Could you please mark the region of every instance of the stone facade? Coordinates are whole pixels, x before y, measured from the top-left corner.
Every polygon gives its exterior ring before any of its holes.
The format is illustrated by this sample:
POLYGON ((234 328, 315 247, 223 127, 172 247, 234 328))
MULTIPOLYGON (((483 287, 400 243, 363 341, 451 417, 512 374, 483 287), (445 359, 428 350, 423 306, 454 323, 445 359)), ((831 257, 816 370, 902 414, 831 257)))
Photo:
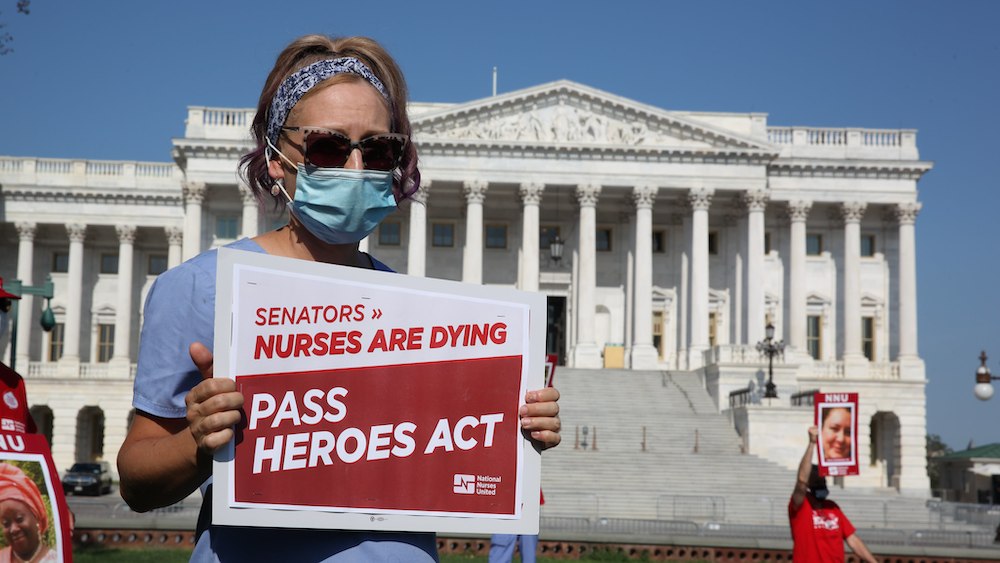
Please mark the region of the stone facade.
MULTIPOLYGON (((919 209, 916 184, 932 163, 919 161, 915 131, 767 126, 767 115, 664 111, 566 80, 461 104, 411 104, 411 113, 423 180, 417 203, 404 202, 362 246, 399 272, 544 292, 549 298, 548 348, 569 366, 602 368, 605 345, 624 346, 627 369, 698 370, 721 411, 731 411, 752 452, 791 466, 801 454, 781 445, 804 434, 801 412, 790 410, 789 395, 808 389, 861 392, 862 420, 874 426, 871 436, 861 435, 862 475, 846 486, 894 487, 908 494, 926 494, 924 367, 917 349, 914 223, 919 209), (769 322, 789 345, 775 373, 780 399, 765 407, 758 403, 766 369, 754 347, 769 322), (750 404, 731 409, 728 395, 750 384, 750 404), (551 255, 551 240, 564 241, 562 257, 551 255)), ((56 289, 51 306, 62 329, 61 357, 38 326, 43 300, 24 299, 17 350, 10 351, 27 380, 30 402, 53 411, 57 464, 95 455, 112 458, 127 427, 129 394, 145 295, 157 272, 212 247, 268 230, 285 220, 257 202, 236 177, 237 160, 244 152, 252 110, 190 107, 185 136, 174 140, 173 163, 102 162, 0 157, 0 276, 38 284, 51 274, 56 289), (100 453, 79 451, 81 430, 71 424, 87 406, 104 414, 104 448, 100 453)))

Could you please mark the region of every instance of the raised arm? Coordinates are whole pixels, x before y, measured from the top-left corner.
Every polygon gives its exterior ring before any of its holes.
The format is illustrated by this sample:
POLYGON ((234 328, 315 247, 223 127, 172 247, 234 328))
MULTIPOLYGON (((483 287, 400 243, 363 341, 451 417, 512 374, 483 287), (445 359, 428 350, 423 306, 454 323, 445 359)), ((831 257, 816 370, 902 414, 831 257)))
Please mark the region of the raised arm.
POLYGON ((856 534, 851 534, 845 541, 851 549, 859 558, 867 563, 880 563, 868 549, 864 543, 856 534))
POLYGON ((187 419, 161 418, 139 411, 136 416, 118 456, 120 491, 124 499, 135 511, 142 512, 176 503, 190 494, 212 474, 212 455, 233 438, 232 426, 240 420, 243 397, 236 389, 235 382, 226 378, 212 379, 213 355, 203 344, 191 344, 190 355, 205 379, 186 396, 187 419))
POLYGON ((809 443, 798 468, 796 485, 792 497, 792 503, 796 509, 800 507, 804 501, 808 486, 812 465, 812 456, 818 436, 818 430, 816 426, 811 426, 808 431, 809 437, 809 443))

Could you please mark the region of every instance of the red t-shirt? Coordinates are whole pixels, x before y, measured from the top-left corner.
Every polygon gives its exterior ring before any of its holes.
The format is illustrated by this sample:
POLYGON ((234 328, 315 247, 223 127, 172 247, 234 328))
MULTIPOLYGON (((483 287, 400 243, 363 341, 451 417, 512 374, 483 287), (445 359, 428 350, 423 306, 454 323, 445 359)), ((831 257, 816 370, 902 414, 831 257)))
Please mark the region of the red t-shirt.
POLYGON ((829 500, 822 501, 819 509, 814 509, 807 498, 797 510, 791 500, 788 509, 794 546, 792 559, 796 563, 843 563, 845 559, 844 540, 855 533, 855 529, 839 508, 837 504, 829 500))
POLYGON ((37 429, 29 410, 27 402, 24 383, 21 376, 4 364, 0 362, 0 431, 6 432, 37 433, 37 429))

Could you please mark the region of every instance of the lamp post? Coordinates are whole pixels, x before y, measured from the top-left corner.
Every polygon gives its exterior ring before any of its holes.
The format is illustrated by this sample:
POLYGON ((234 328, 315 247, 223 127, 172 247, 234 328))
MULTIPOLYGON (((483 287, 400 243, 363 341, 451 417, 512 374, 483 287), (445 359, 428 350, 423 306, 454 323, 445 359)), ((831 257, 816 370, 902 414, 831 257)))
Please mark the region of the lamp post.
POLYGON ((759 353, 768 357, 769 363, 769 378, 766 385, 764 398, 772 399, 773 398, 778 398, 776 387, 773 382, 773 361, 775 356, 783 355, 785 345, 783 341, 773 342, 774 332, 774 324, 768 323, 766 330, 766 340, 759 342, 756 347, 759 353))
POLYGON ((564 242, 558 234, 549 242, 550 257, 557 265, 561 259, 563 254, 564 242))
MULTIPOLYGON (((45 332, 51 331, 56 324, 54 314, 51 309, 51 299, 54 294, 54 285, 51 276, 47 276, 46 281, 38 286, 26 286, 18 279, 10 280, 7 284, 7 288, 10 293, 21 296, 26 295, 37 295, 47 299, 46 308, 41 317, 40 324, 45 332)), ((11 369, 16 371, 17 332, 19 307, 19 300, 11 300, 10 315, 13 328, 11 335, 11 369)))
POLYGON ((974 390, 975 396, 982 401, 986 401, 992 398, 994 391, 991 382, 993 380, 1000 380, 1000 377, 992 376, 990 370, 986 365, 987 356, 984 350, 980 356, 981 366, 976 371, 976 384, 974 390))

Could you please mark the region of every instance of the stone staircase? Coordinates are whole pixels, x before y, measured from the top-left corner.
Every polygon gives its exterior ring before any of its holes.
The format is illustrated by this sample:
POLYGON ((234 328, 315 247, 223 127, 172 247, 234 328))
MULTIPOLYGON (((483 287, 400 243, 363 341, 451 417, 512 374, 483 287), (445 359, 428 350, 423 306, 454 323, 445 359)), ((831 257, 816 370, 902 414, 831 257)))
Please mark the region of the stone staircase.
MULTIPOLYGON (((795 472, 759 457, 742 453, 741 440, 727 416, 719 413, 696 373, 622 370, 578 370, 559 367, 554 382, 559 390, 564 443, 542 455, 542 486, 547 503, 542 508, 542 516, 717 521, 786 525, 787 506, 795 481, 795 472)), ((831 494, 858 527, 925 528, 938 526, 936 517, 927 510, 925 500, 902 497, 896 494, 875 495, 834 488, 831 494)))

